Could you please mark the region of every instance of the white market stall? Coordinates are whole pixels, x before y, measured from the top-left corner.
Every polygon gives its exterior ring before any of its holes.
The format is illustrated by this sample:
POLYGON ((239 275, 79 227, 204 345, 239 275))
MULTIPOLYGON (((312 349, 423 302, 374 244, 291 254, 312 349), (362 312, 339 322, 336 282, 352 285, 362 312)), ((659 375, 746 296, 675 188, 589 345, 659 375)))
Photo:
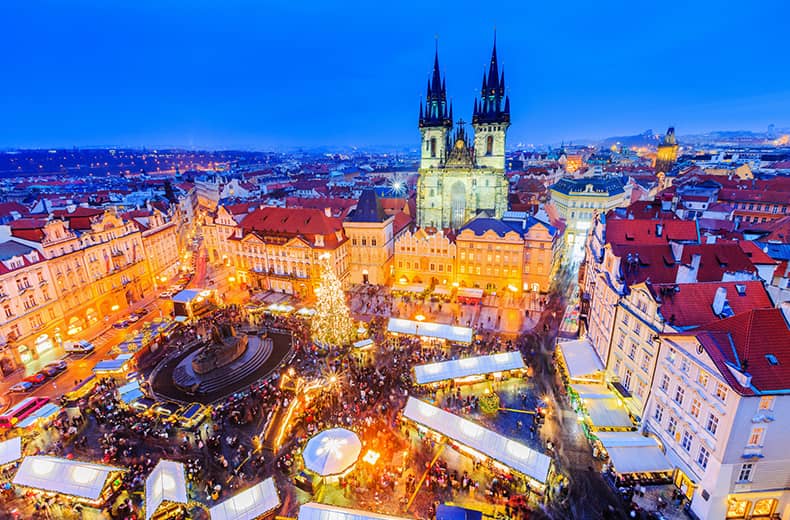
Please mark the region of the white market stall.
POLYGON ((427 284, 410 284, 408 285, 397 285, 392 288, 393 291, 397 291, 414 294, 420 294, 424 293, 427 289, 427 284))
POLYGON ((273 478, 269 478, 251 487, 238 493, 226 500, 212 507, 209 512, 211 520, 254 520, 272 511, 280 505, 280 499, 273 478))
POLYGON ((404 417, 449 438, 490 458, 507 468, 515 470, 542 485, 546 483, 552 460, 544 454, 538 452, 519 442, 507 438, 480 425, 443 410, 428 403, 410 396, 403 412, 404 417))
POLYGON ((415 366, 414 370, 416 383, 422 385, 452 379, 467 378, 473 376, 482 376, 514 370, 524 369, 525 365, 521 353, 515 351, 483 356, 471 357, 460 359, 415 366))
POLYGON ((624 405, 614 393, 602 384, 571 384, 571 388, 580 398, 589 421, 589 425, 594 431, 604 429, 629 430, 634 428, 634 424, 624 405))
POLYGON ((121 468, 48 456, 28 456, 23 459, 13 480, 14 485, 26 487, 45 492, 52 492, 67 495, 76 499, 95 504, 99 503, 111 493, 111 485, 110 478, 114 473, 123 471, 121 468))
POLYGON ((457 289, 456 297, 460 302, 465 303, 478 303, 482 300, 483 294, 483 290, 478 288, 469 288, 461 287, 457 289))
POLYGON ((39 420, 44 421, 52 419, 58 415, 62 409, 61 407, 53 403, 48 403, 15 425, 18 428, 27 428, 36 424, 39 420))
POLYGON ((473 336, 473 329, 469 328, 429 322, 423 322, 398 318, 390 318, 388 324, 388 332, 396 334, 401 334, 424 337, 434 338, 456 343, 471 344, 473 336))
POLYGON ((16 461, 22 457, 21 437, 13 437, 4 441, 0 442, 0 467, 16 461))
POLYGON ((583 381, 587 381, 598 382, 602 381, 602 372, 604 369, 604 365, 589 340, 585 338, 573 341, 562 342, 558 343, 562 361, 569 377, 572 382, 583 381))
POLYGON ((432 291, 432 295, 447 297, 451 294, 451 290, 447 287, 442 285, 437 285, 432 291))
POLYGON ((672 471, 673 467, 664 454, 655 439, 651 437, 646 437, 637 432, 600 432, 595 435, 609 455, 611 463, 615 471, 620 474, 633 473, 664 473, 672 471))
POLYGON ((359 510, 312 502, 304 504, 300 507, 298 515, 298 520, 410 520, 404 517, 397 517, 359 510))
POLYGON ((145 519, 149 520, 164 501, 186 504, 188 500, 184 467, 183 463, 161 459, 146 479, 145 488, 145 519))
POLYGON ((354 465, 358 460, 362 446, 359 437, 352 431, 342 428, 333 428, 321 432, 311 438, 307 443, 302 454, 306 468, 322 477, 341 475, 354 465))

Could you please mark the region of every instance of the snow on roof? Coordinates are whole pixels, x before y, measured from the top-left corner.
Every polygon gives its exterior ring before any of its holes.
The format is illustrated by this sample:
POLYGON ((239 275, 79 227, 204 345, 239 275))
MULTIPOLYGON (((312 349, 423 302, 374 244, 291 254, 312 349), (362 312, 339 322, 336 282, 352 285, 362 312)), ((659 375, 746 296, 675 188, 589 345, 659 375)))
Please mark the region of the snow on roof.
POLYGON ((47 456, 29 456, 24 458, 13 480, 13 484, 38 489, 43 491, 60 493, 83 499, 95 500, 99 498, 108 478, 111 473, 122 470, 116 467, 47 456))
POLYGON ((269 478, 240 492, 211 508, 209 512, 211 520, 253 520, 276 508, 280 505, 280 499, 273 478, 269 478))
POLYGON ((520 353, 516 351, 483 356, 479 356, 422 365, 414 366, 415 378, 418 384, 426 384, 449 379, 461 378, 469 376, 486 374, 524 368, 524 363, 520 353))

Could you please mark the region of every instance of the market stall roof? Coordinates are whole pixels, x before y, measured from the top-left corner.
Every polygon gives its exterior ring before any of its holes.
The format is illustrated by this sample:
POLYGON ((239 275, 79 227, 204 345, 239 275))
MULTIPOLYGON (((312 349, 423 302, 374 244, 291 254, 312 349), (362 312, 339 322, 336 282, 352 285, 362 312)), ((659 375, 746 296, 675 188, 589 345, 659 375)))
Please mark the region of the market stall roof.
POLYGON ((404 517, 397 517, 359 510, 339 507, 330 505, 311 502, 305 504, 300 507, 298 515, 298 520, 409 520, 404 517))
POLYGON ((471 357, 455 360, 433 363, 414 367, 415 379, 418 384, 426 384, 445 380, 492 373, 525 368, 521 353, 515 351, 483 356, 471 357))
POLYGON ((621 474, 628 473, 643 473, 671 471, 674 467, 667 459, 655 440, 651 439, 654 443, 650 446, 625 446, 607 447, 606 450, 609 454, 610 460, 616 472, 621 474))
POLYGON ((18 428, 27 428, 35 424, 38 419, 48 419, 59 414, 62 408, 54 403, 47 403, 41 408, 37 410, 32 414, 21 421, 15 426, 18 428))
POLYGON ((657 446, 656 440, 651 437, 645 436, 638 432, 596 432, 595 435, 605 448, 616 447, 644 447, 657 446))
POLYGON ((630 427, 634 426, 632 421, 619 400, 615 397, 607 398, 585 398, 584 403, 591 421, 595 426, 600 428, 621 427, 630 427))
POLYGON ((115 467, 47 456, 28 456, 23 459, 13 480, 13 484, 50 492, 60 493, 87 500, 97 500, 101 494, 111 473, 123 470, 115 467))
POLYGON ((437 285, 432 291, 432 293, 436 295, 445 296, 449 295, 451 291, 448 287, 441 285, 437 285))
POLYGON ((587 338, 574 341, 562 342, 558 344, 560 349, 568 371, 568 375, 572 378, 578 378, 594 374, 603 370, 604 366, 589 340, 587 338))
POLYGON ((192 289, 184 289, 172 297, 171 300, 175 302, 182 303, 188 303, 199 296, 201 292, 200 290, 192 289))
POLYGON ((341 428, 333 428, 321 432, 310 439, 304 448, 303 455, 306 468, 322 476, 327 476, 341 474, 358 461, 361 449, 361 443, 359 437, 352 431, 341 428))
POLYGON ((313 308, 303 307, 297 311, 297 314, 307 316, 311 316, 315 314, 316 312, 313 308))
POLYGON ((133 354, 120 354, 112 359, 107 359, 99 361, 93 368, 93 372, 112 372, 120 370, 129 360, 133 358, 133 354))
POLYGON ((150 519, 161 504, 166 501, 180 503, 187 503, 187 492, 184 468, 183 463, 161 459, 146 479, 145 488, 145 516, 146 520, 150 519))
POLYGON ((532 449, 521 443, 507 438, 482 426, 445 411, 413 397, 409 397, 403 412, 405 417, 486 455, 491 458, 542 483, 546 482, 551 462, 549 457, 532 449))
POLYGON ((135 380, 124 385, 118 388, 117 390, 121 400, 126 404, 130 404, 143 397, 144 395, 141 389, 140 390, 139 382, 135 380))
POLYGON ((417 294, 425 292, 427 288, 427 284, 411 284, 407 285, 399 285, 393 286, 392 290, 397 291, 415 293, 417 294))
POLYGON ((360 349, 368 347, 373 345, 374 342, 373 339, 367 338, 369 339, 364 339, 353 343, 353 346, 360 349))
POLYGON ((431 337, 443 339, 453 342, 462 343, 472 343, 473 329, 469 328, 429 322, 422 322, 398 318, 390 318, 388 325, 388 332, 395 333, 431 337))
POLYGON ((21 458, 22 454, 21 443, 21 437, 17 436, 18 437, 13 437, 4 441, 0 442, 0 466, 4 466, 21 458))
POLYGON ((211 520, 253 520, 276 508, 280 505, 280 499, 273 478, 269 478, 241 492, 211 508, 209 512, 211 520))
POLYGON ((482 520, 483 513, 477 510, 443 504, 438 504, 436 511, 436 520, 482 520))
POLYGON ((581 398, 610 398, 615 396, 604 384, 572 384, 571 387, 581 398))
POLYGON ((483 295, 483 290, 478 288, 469 288, 459 287, 457 293, 458 297, 470 298, 474 298, 481 299, 483 295))

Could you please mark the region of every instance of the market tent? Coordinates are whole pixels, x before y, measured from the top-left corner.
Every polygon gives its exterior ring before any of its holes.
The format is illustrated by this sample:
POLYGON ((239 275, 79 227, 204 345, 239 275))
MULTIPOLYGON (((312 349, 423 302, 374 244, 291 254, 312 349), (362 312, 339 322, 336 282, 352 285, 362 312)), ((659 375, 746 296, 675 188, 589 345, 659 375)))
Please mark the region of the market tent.
POLYGON ((589 340, 585 338, 580 340, 564 342, 558 344, 567 368, 568 374, 571 379, 581 378, 592 375, 603 370, 604 366, 589 340))
POLYGON ((161 459, 146 479, 145 488, 145 520, 150 519, 161 504, 166 501, 187 504, 187 492, 184 468, 183 463, 161 459))
POLYGON ((588 398, 592 399, 597 398, 611 398, 615 396, 604 384, 572 384, 571 387, 579 396, 586 399, 588 398))
POLYGON ((403 286, 399 285, 393 287, 392 290, 397 291, 413 293, 418 294, 424 293, 427 289, 427 285, 423 284, 411 284, 403 286))
POLYGON ((253 520, 276 508, 280 505, 280 499, 273 478, 269 478, 235 495, 211 508, 209 512, 211 520, 253 520))
POLYGON ((303 307, 297 311, 297 314, 300 315, 307 316, 311 316, 315 314, 317 312, 313 309, 305 307, 303 307))
POLYGON ((592 423, 598 428, 625 428, 634 426, 629 415, 623 407, 620 401, 615 397, 607 398, 584 398, 585 407, 592 423))
POLYGON ((437 507, 435 520, 482 520, 482 512, 477 510, 469 509, 457 506, 452 506, 444 504, 439 504, 437 507))
POLYGON ((462 287, 457 289, 457 297, 461 298, 472 299, 482 299, 483 294, 483 290, 478 288, 466 288, 462 287))
POLYGON ((455 360, 433 363, 414 367, 415 379, 418 384, 426 384, 451 379, 461 378, 476 375, 480 375, 525 368, 520 352, 515 351, 483 356, 471 357, 455 360))
POLYGON ((472 343, 473 329, 469 328, 429 322, 422 322, 397 318, 390 318, 388 324, 388 332, 393 333, 404 334, 438 338, 458 343, 472 343))
POLYGON ((660 448, 656 440, 651 437, 646 437, 636 432, 607 432, 607 434, 595 433, 608 453, 615 471, 622 474, 627 473, 642 473, 672 471, 673 467, 660 448))
POLYGON ((638 432, 596 432, 595 435, 605 448, 616 447, 644 447, 657 446, 656 440, 651 437, 647 437, 638 432))
POLYGON ((504 465, 532 478, 541 483, 546 483, 551 462, 549 457, 532 449, 521 443, 507 438, 482 426, 445 411, 413 397, 409 397, 403 412, 403 416, 479 452, 504 465))
POLYGON ((354 348, 363 349, 372 346, 374 342, 373 339, 367 338, 369 339, 364 339, 353 343, 354 348))
POLYGON ((115 467, 47 456, 28 456, 23 459, 13 481, 14 485, 23 486, 48 492, 52 492, 70 495, 77 498, 94 501, 99 498, 111 473, 123 470, 115 467))
POLYGON ((439 296, 446 296, 450 295, 450 288, 441 285, 437 285, 432 291, 432 294, 439 296))
POLYGON ((4 441, 0 442, 0 467, 20 459, 22 455, 21 442, 21 437, 13 437, 4 441))
POLYGON ((172 297, 171 300, 175 302, 187 304, 200 295, 201 291, 192 289, 184 289, 172 297))
POLYGON ((140 389, 139 382, 135 380, 131 382, 124 385, 117 389, 121 401, 128 405, 136 401, 144 396, 142 390, 140 389))
POLYGON ((35 424, 39 419, 46 420, 51 418, 59 414, 62 408, 59 406, 52 403, 47 403, 41 408, 37 410, 32 414, 21 421, 15 426, 18 428, 27 428, 35 424))
POLYGON ((303 455, 306 468, 321 476, 328 476, 341 474, 357 462, 361 449, 361 443, 355 432, 341 428, 334 428, 321 432, 310 439, 304 448, 303 455))
POLYGON ((359 510, 339 507, 311 502, 305 504, 300 507, 298 515, 298 520, 409 520, 404 517, 397 517, 359 510))

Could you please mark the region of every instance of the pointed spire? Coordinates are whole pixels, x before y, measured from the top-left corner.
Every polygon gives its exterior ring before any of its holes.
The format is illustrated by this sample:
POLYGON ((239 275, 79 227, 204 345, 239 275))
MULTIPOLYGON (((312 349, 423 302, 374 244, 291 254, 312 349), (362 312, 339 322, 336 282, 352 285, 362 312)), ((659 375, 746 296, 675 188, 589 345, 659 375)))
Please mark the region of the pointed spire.
POLYGON ((511 113, 510 112, 510 107, 509 96, 506 96, 505 101, 504 112, 507 114, 511 113))
POLYGON ((504 67, 503 67, 500 78, 499 87, 500 91, 500 95, 504 95, 505 87, 505 76, 504 67))
POLYGON ((474 103, 473 115, 477 115, 478 111, 478 103, 477 98, 475 98, 474 103))
POLYGON ((453 111, 452 100, 450 103, 449 113, 449 117, 448 118, 451 123, 453 119, 453 111))
POLYGON ((422 121, 423 119, 423 103, 421 98, 420 102, 419 115, 419 120, 422 121))
POLYGON ((494 40, 488 78, 488 87, 492 89, 498 89, 498 66, 496 46, 496 31, 494 31, 494 40))

